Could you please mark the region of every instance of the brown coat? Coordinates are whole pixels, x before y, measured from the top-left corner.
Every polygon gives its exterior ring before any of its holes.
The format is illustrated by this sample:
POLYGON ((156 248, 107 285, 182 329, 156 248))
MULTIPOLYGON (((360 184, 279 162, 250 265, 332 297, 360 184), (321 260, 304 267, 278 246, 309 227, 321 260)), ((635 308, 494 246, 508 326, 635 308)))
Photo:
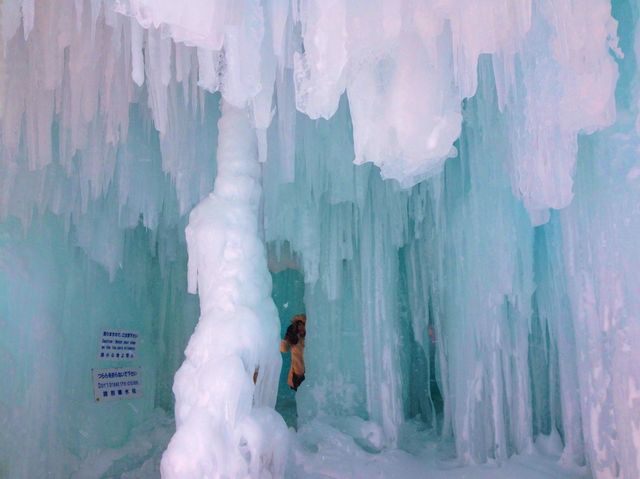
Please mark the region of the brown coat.
POLYGON ((303 376, 305 372, 304 357, 305 338, 300 338, 297 344, 292 345, 287 341, 283 339, 280 344, 280 351, 284 353, 291 352, 291 367, 289 371, 287 383, 290 387, 294 388, 293 379, 294 372, 298 376, 303 376))

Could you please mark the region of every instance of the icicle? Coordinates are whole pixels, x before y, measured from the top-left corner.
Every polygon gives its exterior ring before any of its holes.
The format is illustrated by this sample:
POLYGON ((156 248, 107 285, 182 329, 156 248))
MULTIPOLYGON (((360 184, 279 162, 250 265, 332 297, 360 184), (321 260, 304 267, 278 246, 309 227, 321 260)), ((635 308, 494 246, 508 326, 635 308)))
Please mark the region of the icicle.
POLYGON ((23 28, 24 36, 25 40, 27 40, 32 30, 34 25, 35 11, 35 0, 22 0, 22 6, 23 28))
POLYGON ((85 0, 74 0, 74 4, 76 16, 76 28, 78 31, 81 30, 81 26, 83 15, 84 4, 85 0))
POLYGON ((131 47, 132 69, 132 79, 138 86, 142 86, 144 79, 143 41, 143 30, 134 19, 131 19, 131 47))
POLYGON ((198 67, 198 86, 211 92, 216 92, 219 88, 219 77, 218 68, 220 60, 220 56, 219 52, 205 50, 201 48, 197 48, 198 67))
POLYGON ((614 93, 618 74, 616 64, 609 51, 617 48, 616 23, 611 17, 609 3, 602 0, 593 0, 588 8, 576 10, 572 2, 542 2, 534 4, 532 28, 518 56, 522 72, 516 83, 516 93, 511 109, 511 134, 514 151, 512 169, 512 179, 514 190, 523 200, 530 213, 534 225, 545 223, 549 219, 548 208, 563 208, 572 201, 572 178, 577 152, 577 137, 580 132, 589 132, 606 127, 615 119, 616 111, 614 93), (567 18, 576 19, 569 22, 562 20, 567 18))
POLYGON ((175 44, 175 54, 176 76, 176 80, 181 83, 186 83, 190 76, 191 68, 192 48, 188 48, 181 44, 175 44))
POLYGON ((162 37, 159 29, 148 29, 147 44, 148 46, 145 69, 147 78, 147 85, 155 126, 162 136, 167 130, 167 118, 168 114, 167 110, 168 92, 167 88, 171 79, 171 70, 170 66, 171 56, 171 43, 169 39, 162 37))
POLYGON ((13 38, 20 26, 21 18, 21 5, 20 0, 4 0, 1 5, 2 15, 2 34, 3 42, 6 44, 9 39, 13 38))

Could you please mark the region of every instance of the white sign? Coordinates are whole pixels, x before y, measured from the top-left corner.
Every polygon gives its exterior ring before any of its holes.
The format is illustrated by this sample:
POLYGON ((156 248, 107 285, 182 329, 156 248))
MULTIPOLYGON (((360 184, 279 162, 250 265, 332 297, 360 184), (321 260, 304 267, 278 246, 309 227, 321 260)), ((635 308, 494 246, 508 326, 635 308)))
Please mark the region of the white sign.
POLYGON ((99 358, 113 360, 131 360, 135 358, 139 334, 134 331, 112 330, 102 330, 100 340, 99 358))
POLYGON ((96 402, 118 399, 128 399, 142 396, 141 367, 134 367, 132 368, 120 368, 92 369, 94 395, 96 402))

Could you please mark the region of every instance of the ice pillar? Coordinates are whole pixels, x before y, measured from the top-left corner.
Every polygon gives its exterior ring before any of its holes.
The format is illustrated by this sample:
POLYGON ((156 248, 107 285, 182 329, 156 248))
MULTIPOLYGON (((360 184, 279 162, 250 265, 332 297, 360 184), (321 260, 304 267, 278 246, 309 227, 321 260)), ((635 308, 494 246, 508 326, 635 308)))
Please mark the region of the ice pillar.
POLYGON ((640 228, 640 201, 638 155, 640 144, 634 124, 627 117, 619 119, 614 128, 581 140, 575 186, 575 198, 571 205, 559 213, 562 243, 556 239, 555 245, 562 248, 567 290, 570 301, 575 341, 579 397, 586 455, 594 479, 627 479, 640 477, 640 372, 637 366, 640 362, 640 323, 639 319, 640 257, 637 253, 640 228))
POLYGON ((213 192, 192 211, 186 233, 189 257, 189 291, 199 293, 201 312, 199 322, 185 352, 186 358, 176 375, 174 384, 176 424, 177 430, 162 458, 161 470, 163 478, 259 477, 267 468, 273 477, 281 477, 284 467, 287 431, 284 421, 274 410, 281 360, 278 349, 279 322, 276 308, 271 298, 271 284, 264 245, 259 236, 258 223, 261 192, 261 168, 258 161, 256 133, 246 112, 222 101, 219 121, 218 170, 213 192))

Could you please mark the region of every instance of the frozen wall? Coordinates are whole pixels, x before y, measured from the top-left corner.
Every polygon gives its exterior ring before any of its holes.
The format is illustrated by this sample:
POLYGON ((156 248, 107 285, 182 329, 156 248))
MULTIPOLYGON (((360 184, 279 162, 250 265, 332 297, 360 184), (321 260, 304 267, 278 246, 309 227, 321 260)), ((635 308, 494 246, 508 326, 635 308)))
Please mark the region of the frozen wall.
MULTIPOLYGON (((116 475, 140 465, 158 443, 166 448, 166 439, 156 440, 148 433, 145 441, 130 449, 130 459, 115 463, 124 453, 114 453, 131 439, 138 425, 160 425, 173 410, 172 379, 183 358, 185 346, 198 317, 198 298, 187 294, 186 214, 214 182, 218 102, 211 94, 198 93, 191 102, 176 90, 173 114, 185 114, 179 141, 169 144, 157 133, 148 109, 149 91, 134 86, 127 68, 114 66, 128 55, 102 21, 92 35, 89 4, 76 36, 63 35, 72 5, 53 2, 37 15, 28 43, 21 33, 8 42, 6 62, 18 76, 6 76, 3 113, 2 156, 0 171, 1 222, 0 259, 0 350, 2 375, 0 477, 89 477, 116 475), (99 404, 94 400, 91 369, 123 366, 119 362, 98 360, 100 331, 111 328, 138 331, 141 339, 138 359, 129 365, 142 367, 143 398, 99 404), (14 106, 39 114, 38 127, 16 110, 18 126, 10 126, 14 106), (40 130, 44 158, 33 152, 32 136, 20 132, 40 130), (181 178, 171 182, 165 171, 179 155, 181 178), (95 73, 92 56, 111 66, 95 73), (104 45, 112 45, 117 56, 106 59, 104 45), (50 40, 51 31, 63 32, 54 36, 61 44, 50 40), (209 162, 194 162, 195 158, 209 158, 209 162), (34 82, 20 81, 20 75, 34 82)), ((3 4, 4 32, 11 21, 3 4)))
MULTIPOLYGON (((637 251, 638 219, 636 3, 623 0, 555 1, 320 1, 165 2, 158 0, 6 0, 2 5, 3 64, 0 211, 2 222, 0 292, 2 321, 29 346, 19 348, 5 339, 0 350, 13 371, 2 417, 48 444, 52 452, 38 461, 16 460, 11 444, 0 451, 1 467, 19 475, 40 476, 43 470, 71 472, 95 449, 116 446, 156 405, 170 410, 169 381, 196 315, 194 298, 186 299, 185 215, 212 189, 216 170, 216 148, 239 132, 217 128, 219 98, 243 113, 240 121, 252 146, 251 180, 261 183, 262 195, 238 218, 251 224, 251 240, 231 252, 241 257, 267 243, 270 264, 293 264, 304 273, 308 321, 307 378, 297 395, 300 424, 318 415, 355 416, 375 422, 367 448, 395 447, 402 422, 415 415, 453 441, 461 464, 479 463, 528 452, 547 435, 560 445, 564 463, 589 466, 596 478, 634 478, 640 474, 640 380, 632 367, 638 360, 637 251), (94 404, 74 408, 83 387, 65 346, 84 319, 75 288, 85 288, 89 303, 114 305, 126 324, 149 332, 158 348, 145 367, 157 372, 156 398, 117 422, 105 415, 89 429, 100 438, 76 448, 83 429, 63 414, 48 419, 49 408, 87 413, 94 404), (57 391, 48 403, 27 391, 48 387, 61 369, 75 386, 69 396, 57 391), (42 267, 28 270, 20 258, 36 258, 42 267), (38 286, 38 301, 28 302, 29 284, 38 286)), ((217 399, 188 391, 198 383, 186 379, 176 390, 183 404, 199 400, 203 409, 219 403, 243 404, 244 417, 251 416, 254 389, 250 382, 217 399)), ((241 357, 245 375, 271 353, 267 332, 252 339, 241 357)), ((201 456, 169 452, 169 456, 215 472, 206 450, 201 456)), ((89 328, 76 341, 80 355, 91 355, 89 328)), ((216 424, 233 436, 237 424, 212 412, 216 424)), ((224 179, 226 193, 244 184, 240 173, 224 179)), ((94 326, 114 316, 107 307, 86 321, 94 326)), ((241 450, 234 471, 247 471, 252 458, 241 450)), ((252 278, 267 278, 267 263, 261 254, 252 278)), ((209 346, 233 337, 211 327, 209 346)), ((273 318, 273 305, 267 301, 257 312, 273 318)), ((262 300, 270 288, 266 279, 257 290, 262 300)), ((226 451, 233 445, 208 430, 226 451)), ((179 428, 189 412, 178 412, 179 428)))
MULTIPOLYGON (((183 255, 174 262, 167 262, 162 273, 159 258, 149 249, 164 248, 141 226, 124 233, 125 250, 122 267, 111 281, 105 268, 92 260, 74 244, 75 233, 69 232, 60 218, 47 214, 32 223, 26 234, 16 219, 4 221, 0 229, 0 316, 3 332, 0 344, 3 393, 0 403, 1 431, 0 471, 7 477, 68 477, 72 472, 80 469, 83 461, 99 448, 118 448, 128 441, 132 427, 154 419, 154 408, 164 407, 168 412, 172 408, 171 385, 187 339, 197 316, 197 302, 186 295, 182 283, 186 278, 186 259, 183 255), (138 332, 140 339, 134 365, 141 368, 142 398, 101 404, 94 400, 91 369, 123 366, 119 361, 98 359, 102 329, 120 329, 138 332)), ((108 460, 79 475, 85 477, 108 472, 112 464, 108 460)))

